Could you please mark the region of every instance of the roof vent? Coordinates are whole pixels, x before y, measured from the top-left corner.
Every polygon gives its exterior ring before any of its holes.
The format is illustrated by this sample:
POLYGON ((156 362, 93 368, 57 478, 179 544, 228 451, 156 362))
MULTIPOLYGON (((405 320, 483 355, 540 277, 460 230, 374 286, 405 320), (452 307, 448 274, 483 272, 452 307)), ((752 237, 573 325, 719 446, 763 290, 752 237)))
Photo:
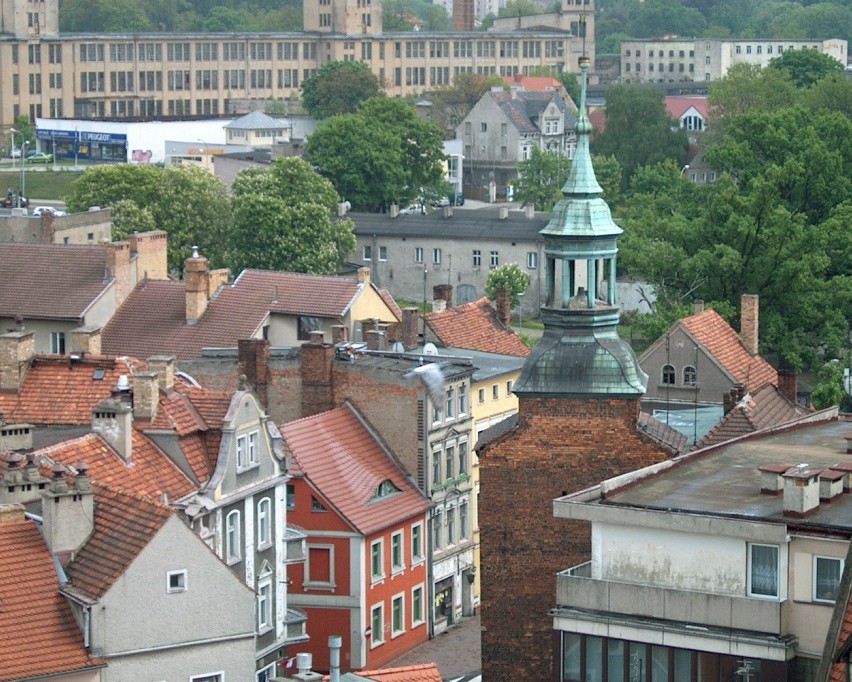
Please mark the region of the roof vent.
POLYGON ((116 389, 121 392, 126 392, 130 390, 131 386, 128 376, 124 374, 120 374, 118 378, 116 389))
POLYGON ((800 464, 789 469, 782 475, 784 480, 783 501, 783 512, 785 516, 804 517, 816 512, 819 506, 819 494, 820 490, 819 479, 822 470, 816 467, 811 467, 806 464, 800 464))
POLYGON ((826 469, 819 474, 819 495, 820 501, 830 501, 842 493, 844 489, 844 481, 847 477, 844 472, 831 469, 826 469))
POLYGON ((791 467, 781 464, 770 464, 759 467, 761 485, 760 494, 775 495, 779 495, 783 492, 784 486, 784 482, 782 475, 791 467))
POLYGON ((833 470, 842 472, 844 475, 843 484, 844 492, 849 492, 852 487, 852 462, 841 462, 829 467, 833 470))

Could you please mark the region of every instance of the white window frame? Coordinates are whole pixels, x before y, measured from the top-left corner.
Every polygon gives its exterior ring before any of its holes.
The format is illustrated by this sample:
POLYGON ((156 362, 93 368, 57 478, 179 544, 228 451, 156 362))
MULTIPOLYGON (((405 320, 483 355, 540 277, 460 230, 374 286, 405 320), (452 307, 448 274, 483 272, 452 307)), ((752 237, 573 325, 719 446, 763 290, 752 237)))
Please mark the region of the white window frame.
POLYGON ((384 571, 384 539, 381 538, 370 543, 370 568, 371 582, 375 584, 382 581, 386 577, 384 571), (378 566, 376 566, 376 560, 375 549, 378 548, 378 566))
POLYGON ((241 516, 239 510, 233 510, 226 515, 225 524, 225 557, 226 563, 231 564, 238 562, 242 559, 241 537, 241 516))
POLYGON ((425 618, 424 614, 425 610, 425 598, 424 600, 425 590, 423 584, 413 587, 411 595, 411 629, 425 625, 425 618), (415 594, 420 593, 420 606, 419 613, 415 606, 415 594))
POLYGON ((248 437, 247 442, 248 466, 250 467, 258 465, 258 431, 253 431, 247 434, 248 437))
POLYGON ((51 332, 50 336, 51 346, 51 354, 64 354, 66 347, 66 340, 64 332, 51 332))
POLYGON ((419 565, 425 561, 424 540, 424 526, 422 521, 411 525, 411 563, 412 567, 419 565), (417 539, 417 543, 415 543, 415 536, 417 539), (414 545, 419 544, 419 548, 414 545))
POLYGON ((470 538, 470 508, 467 500, 463 500, 458 504, 459 516, 459 542, 470 538))
POLYGON ((257 503, 257 538, 258 550, 267 549, 272 543, 272 534, 271 521, 272 517, 271 508, 271 499, 268 497, 264 497, 257 503))
POLYGON ((445 521, 447 529, 446 534, 447 547, 452 546, 458 542, 458 538, 456 536, 456 506, 454 505, 448 508, 445 517, 445 521))
POLYGON ((483 405, 486 401, 486 393, 484 388, 479 388, 478 391, 478 403, 483 405))
POLYGON ((391 599, 391 639, 401 636, 406 632, 405 625, 405 592, 394 595, 391 599), (395 613, 394 608, 398 604, 400 609, 399 616, 399 622, 400 628, 396 628, 395 617, 395 613))
POLYGON ((492 387, 492 399, 495 400, 499 400, 499 384, 493 384, 492 387))
POLYGON ((362 245, 362 261, 372 261, 372 245, 362 245))
POLYGON ((780 547, 776 545, 757 543, 748 543, 747 572, 747 595, 750 597, 771 600, 779 600, 781 592, 780 559, 780 547), (774 549, 776 554, 775 577, 775 594, 766 594, 753 591, 753 549, 756 547, 774 549))
POLYGON ((443 532, 443 515, 441 509, 435 511, 433 519, 433 526, 432 530, 433 534, 433 550, 437 552, 441 550, 443 546, 444 535, 443 532))
POLYGON ((378 255, 379 257, 379 261, 383 261, 381 262, 387 261, 387 246, 380 246, 378 247, 379 251, 378 255))
POLYGON ((257 630, 258 634, 263 634, 270 631, 273 626, 273 595, 271 578, 264 578, 258 582, 257 599, 257 630))
POLYGON ((188 573, 186 569, 168 571, 166 574, 166 593, 177 593, 186 591, 188 588, 188 573), (175 586, 172 586, 172 577, 179 577, 179 585, 175 586))
POLYGON ((538 252, 527 252, 527 261, 526 265, 527 269, 537 269, 538 261, 538 252))
POLYGON ((495 268, 499 267, 499 251, 490 251, 490 268, 494 269, 495 268))
POLYGON ((190 682, 224 682, 224 671, 219 671, 217 672, 212 672, 194 676, 190 676, 190 682))
POLYGON ((468 412, 468 388, 466 384, 460 384, 458 388, 458 413, 460 417, 466 415, 468 412))
POLYGON ((452 420, 455 416, 455 390, 452 388, 447 388, 445 396, 445 420, 452 420))
MULTIPOLYGON (((812 590, 813 600, 815 603, 830 604, 836 604, 836 598, 834 599, 818 598, 817 582, 818 576, 817 566, 820 561, 829 561, 839 563, 840 571, 839 571, 841 580, 844 568, 844 559, 837 557, 832 557, 820 555, 813 555, 812 590)), ((838 580, 838 587, 839 589, 840 580, 838 580)))
POLYGON ((391 534, 391 573, 394 575, 401 573, 405 570, 404 549, 404 532, 401 530, 391 534))
POLYGON ((255 680, 257 681, 261 679, 261 675, 265 675, 264 679, 268 680, 274 677, 276 663, 271 663, 263 668, 256 671, 256 675, 255 680))
POLYGON ((372 606, 370 612, 370 617, 371 637, 370 648, 372 649, 384 644, 384 603, 382 602, 372 606), (379 615, 378 623, 379 627, 376 627, 376 611, 379 615))
POLYGON ((442 248, 433 248, 433 265, 440 265, 442 262, 442 248))
POLYGON ((236 439, 236 463, 237 469, 239 472, 248 468, 247 451, 247 439, 246 435, 239 435, 236 439))
POLYGON ((422 247, 415 247, 415 252, 414 257, 415 263, 423 263, 424 255, 422 247))

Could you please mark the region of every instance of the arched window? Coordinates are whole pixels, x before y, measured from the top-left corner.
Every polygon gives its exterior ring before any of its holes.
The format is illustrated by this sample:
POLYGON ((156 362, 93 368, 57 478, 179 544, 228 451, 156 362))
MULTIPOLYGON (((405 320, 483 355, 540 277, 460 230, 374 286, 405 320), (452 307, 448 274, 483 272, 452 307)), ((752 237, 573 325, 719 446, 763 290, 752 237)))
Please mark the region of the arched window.
POLYGON ((257 543, 259 548, 270 545, 272 540, 271 531, 271 502, 270 498, 266 497, 259 501, 257 508, 257 543))
POLYGON ((671 365, 663 365, 662 374, 662 383, 665 385, 675 385, 675 368, 671 365))
POLYGON ((696 368, 692 366, 685 366, 683 370, 683 384, 686 386, 695 386, 697 378, 696 368))
POLYGON ((235 562, 241 559, 241 554, 240 539, 241 535, 240 512, 235 510, 226 515, 225 546, 226 561, 230 563, 235 562))

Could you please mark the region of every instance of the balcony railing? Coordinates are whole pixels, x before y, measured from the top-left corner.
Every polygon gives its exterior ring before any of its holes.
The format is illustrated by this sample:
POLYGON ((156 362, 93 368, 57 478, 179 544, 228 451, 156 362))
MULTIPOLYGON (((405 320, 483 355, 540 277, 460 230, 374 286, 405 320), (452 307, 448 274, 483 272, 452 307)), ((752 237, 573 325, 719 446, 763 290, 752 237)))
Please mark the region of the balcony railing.
POLYGON ((285 563, 299 563, 306 561, 306 545, 307 533, 302 529, 296 526, 288 525, 285 531, 284 539, 285 547, 285 563))
POLYGON ((433 494, 445 490, 460 486, 462 484, 470 480, 470 475, 465 472, 457 476, 446 479, 441 482, 434 483, 432 489, 433 494))
POLYGON ((777 635, 782 634, 782 601, 776 601, 677 589, 596 579, 591 578, 590 563, 585 563, 557 574, 557 606, 627 615, 640 616, 714 627, 733 628, 777 635))

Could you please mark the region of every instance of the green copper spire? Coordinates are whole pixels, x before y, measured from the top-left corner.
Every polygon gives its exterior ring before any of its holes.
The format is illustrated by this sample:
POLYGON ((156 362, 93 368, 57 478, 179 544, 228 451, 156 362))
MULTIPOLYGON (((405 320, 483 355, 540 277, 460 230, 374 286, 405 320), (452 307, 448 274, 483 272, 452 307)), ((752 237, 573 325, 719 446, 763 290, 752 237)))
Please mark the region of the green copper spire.
POLYGON ((577 137, 576 150, 568 178, 561 191, 566 197, 573 196, 590 196, 601 195, 603 191, 596 179, 589 149, 589 137, 592 130, 592 126, 587 114, 586 102, 588 79, 589 57, 580 57, 579 64, 581 71, 581 90, 578 116, 575 127, 577 137))

